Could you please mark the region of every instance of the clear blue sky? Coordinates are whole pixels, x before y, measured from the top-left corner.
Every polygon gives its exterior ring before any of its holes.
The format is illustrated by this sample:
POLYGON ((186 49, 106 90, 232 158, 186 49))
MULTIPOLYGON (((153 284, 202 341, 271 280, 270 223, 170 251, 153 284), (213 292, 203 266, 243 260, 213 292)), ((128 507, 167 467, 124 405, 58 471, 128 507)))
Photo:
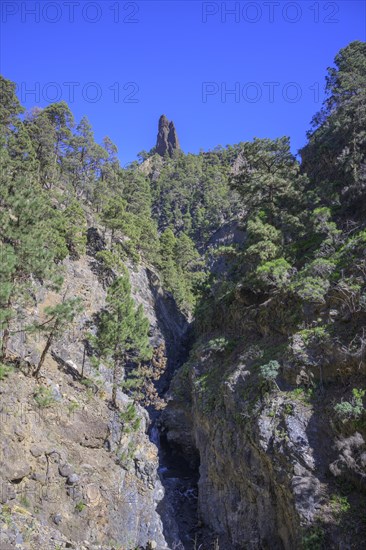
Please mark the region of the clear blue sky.
POLYGON ((111 0, 95 2, 73 1, 2 1, 1 73, 18 84, 21 101, 27 107, 48 105, 54 98, 68 101, 77 120, 85 114, 91 122, 98 142, 107 134, 116 144, 123 164, 135 159, 137 152, 150 149, 155 143, 158 117, 164 112, 175 123, 184 152, 194 152, 259 137, 290 135, 294 152, 303 145, 312 115, 318 110, 322 101, 326 68, 331 65, 337 51, 352 40, 366 40, 365 4, 364 0, 328 1, 303 0, 296 2, 268 1, 260 2, 142 1, 135 2, 111 0), (224 95, 229 89, 236 90, 236 94, 224 95))

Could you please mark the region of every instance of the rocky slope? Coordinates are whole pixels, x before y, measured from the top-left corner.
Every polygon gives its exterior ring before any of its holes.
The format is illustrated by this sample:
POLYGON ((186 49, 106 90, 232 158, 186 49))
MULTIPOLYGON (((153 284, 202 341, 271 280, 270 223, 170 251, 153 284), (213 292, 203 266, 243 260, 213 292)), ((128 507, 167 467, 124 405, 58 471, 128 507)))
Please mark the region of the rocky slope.
MULTIPOLYGON (((146 410, 138 406, 138 421, 132 427, 107 405, 111 382, 111 371, 101 365, 99 377, 92 366, 85 342, 86 332, 93 329, 95 317, 105 304, 106 288, 113 277, 113 272, 103 269, 94 255, 105 246, 104 239, 95 227, 88 230, 88 255, 75 260, 68 259, 63 262, 65 285, 70 295, 83 297, 85 308, 72 328, 51 347, 39 383, 25 374, 30 365, 36 364, 44 344, 43 339, 24 330, 31 316, 43 320, 44 307, 57 303, 59 296, 39 284, 35 285, 34 306, 28 310, 19 307, 9 347, 16 367, 1 384, 1 535, 1 548, 101 548, 167 548, 162 521, 155 508, 165 495, 158 474, 159 460, 157 446, 149 441, 150 419, 146 410)), ((152 368, 157 379, 165 371, 167 380, 179 361, 180 343, 187 329, 187 321, 178 311, 172 298, 164 293, 156 273, 142 266, 137 268, 130 265, 130 276, 136 301, 143 304, 150 323, 151 342, 155 350, 152 368)), ((151 382, 146 397, 147 401, 163 406, 151 382)), ((119 392, 120 411, 125 411, 130 403, 129 397, 119 392)), ((161 388, 167 383, 161 378, 161 388)))
MULTIPOLYGON (((59 296, 35 284, 34 309, 25 310, 20 305, 10 344, 16 369, 1 384, 1 548, 147 549, 152 548, 220 548, 238 550, 246 548, 362 548, 365 543, 366 435, 364 426, 354 423, 338 424, 334 418, 334 404, 348 398, 352 388, 362 387, 365 373, 364 346, 355 351, 344 344, 353 318, 335 299, 318 308, 286 303, 280 294, 262 303, 239 287, 233 299, 208 301, 205 315, 199 315, 195 323, 194 345, 187 363, 178 369, 187 358, 189 322, 178 310, 172 297, 165 293, 155 272, 144 266, 129 266, 135 300, 143 305, 150 322, 150 335, 155 351, 152 367, 154 383, 147 386, 145 408, 139 407, 134 428, 107 406, 111 382, 111 371, 103 366, 97 377, 84 344, 86 330, 93 330, 96 315, 104 306, 107 286, 115 275, 96 260, 96 253, 106 246, 98 228, 88 228, 88 256, 63 261, 67 292, 83 297, 86 308, 70 331, 53 345, 39 383, 27 375, 28 366, 36 363, 45 342, 24 330, 28 316, 42 318, 45 306, 55 304, 59 296), (282 365, 276 385, 264 384, 259 375, 259 366, 271 359, 279 359, 282 365), (315 318, 331 323, 338 339, 330 339, 316 326, 315 318), (296 331, 295 312, 313 328, 296 331), (164 396, 170 385, 166 409, 164 396)), ((120 411, 128 410, 129 397, 119 392, 120 411)), ((358 314, 357 323, 363 323, 362 313, 358 314)))
MULTIPOLYGON (((348 548, 363 548, 366 542, 365 512, 366 448, 365 425, 355 422, 340 423, 335 419, 334 404, 348 398, 352 388, 363 386, 365 371, 364 354, 357 363, 338 340, 322 340, 315 329, 294 332, 295 323, 288 315, 290 306, 283 303, 280 296, 261 304, 247 304, 253 298, 241 290, 229 304, 226 300, 216 301, 204 316, 205 324, 196 326, 197 342, 186 365, 177 373, 171 387, 169 403, 163 414, 163 428, 167 440, 199 467, 198 511, 201 522, 212 529, 217 535, 221 548, 239 549, 348 548), (259 366, 277 358, 283 364, 276 385, 264 383, 260 377, 259 366)), ((342 309, 334 310, 334 304, 328 304, 311 314, 333 319, 335 334, 342 334, 342 309)))

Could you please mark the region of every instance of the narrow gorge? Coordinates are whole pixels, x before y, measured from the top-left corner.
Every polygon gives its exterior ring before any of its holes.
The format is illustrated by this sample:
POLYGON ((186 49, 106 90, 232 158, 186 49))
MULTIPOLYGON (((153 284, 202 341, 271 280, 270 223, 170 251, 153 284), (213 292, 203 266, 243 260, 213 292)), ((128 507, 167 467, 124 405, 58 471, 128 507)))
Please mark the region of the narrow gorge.
POLYGON ((86 117, 76 124, 69 106, 62 101, 25 112, 17 97, 15 83, 0 77, 4 105, 0 111, 0 421, 0 550, 362 550, 366 542, 366 44, 356 40, 338 52, 326 78, 327 99, 314 118, 305 146, 295 155, 289 137, 259 138, 195 154, 182 151, 175 124, 162 114, 155 147, 139 153, 137 160, 122 168, 115 144, 107 137, 98 145, 86 117))

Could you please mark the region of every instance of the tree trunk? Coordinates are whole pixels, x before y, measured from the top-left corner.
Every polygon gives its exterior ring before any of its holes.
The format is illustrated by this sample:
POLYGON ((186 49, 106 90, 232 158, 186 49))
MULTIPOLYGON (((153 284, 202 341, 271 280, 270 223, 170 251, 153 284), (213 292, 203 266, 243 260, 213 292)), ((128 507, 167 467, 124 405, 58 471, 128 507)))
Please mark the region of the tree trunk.
POLYGON ((115 361, 113 371, 113 376, 112 397, 112 403, 113 407, 117 408, 117 391, 120 380, 120 373, 121 375, 120 366, 120 361, 119 359, 115 359, 115 361))
POLYGON ((9 326, 9 324, 8 323, 6 327, 4 330, 2 339, 1 356, 1 360, 5 360, 6 358, 7 349, 10 335, 9 326))
POLYGON ((51 345, 53 340, 54 335, 54 331, 52 331, 48 338, 44 349, 42 353, 38 364, 36 369, 33 373, 34 378, 38 378, 39 376, 40 371, 44 363, 46 356, 51 345))
MULTIPOLYGON (((7 319, 5 327, 3 333, 1 351, 1 360, 5 360, 6 358, 7 351, 10 335, 10 328, 9 330, 10 323, 10 319, 7 319)), ((10 295, 5 309, 10 310, 12 303, 12 296, 10 295)))
POLYGON ((85 364, 86 350, 86 345, 84 341, 84 344, 83 357, 82 362, 81 377, 83 380, 84 376, 84 368, 85 364))

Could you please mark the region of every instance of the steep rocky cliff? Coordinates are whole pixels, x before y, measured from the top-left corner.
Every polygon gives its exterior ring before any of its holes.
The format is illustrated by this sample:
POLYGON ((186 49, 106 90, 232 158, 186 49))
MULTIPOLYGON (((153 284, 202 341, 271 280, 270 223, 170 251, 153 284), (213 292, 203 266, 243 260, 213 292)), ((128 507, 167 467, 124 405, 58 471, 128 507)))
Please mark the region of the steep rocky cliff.
MULTIPOLYGON (((216 532, 221 548, 239 549, 348 548, 362 548, 366 542, 365 499, 366 434, 364 424, 338 422, 334 413, 334 404, 348 398, 352 388, 362 385, 365 372, 364 354, 357 362, 346 350, 346 346, 337 339, 323 339, 317 330, 294 332, 295 321, 287 314, 296 304, 284 304, 278 295, 267 303, 248 305, 249 295, 241 290, 231 303, 224 300, 211 304, 204 317, 206 324, 195 327, 197 340, 188 362, 176 375, 171 387, 169 403, 163 414, 163 432, 172 446, 199 467, 198 498, 198 512, 201 522, 216 532), (276 384, 264 381, 260 374, 260 366, 275 358, 283 362, 276 384)), ((342 333, 342 308, 335 311, 330 304, 312 313, 333 319, 335 335, 342 333)))
MULTIPOLYGON (((98 374, 91 364, 88 349, 85 345, 86 332, 93 329, 97 315, 105 305, 106 288, 115 275, 96 260, 95 254, 105 247, 104 239, 95 227, 88 230, 88 255, 75 260, 67 259, 63 262, 65 285, 71 295, 83 297, 85 308, 71 329, 50 348, 40 381, 26 375, 31 365, 36 364, 44 345, 44 339, 25 330, 29 319, 35 316, 42 322, 44 308, 57 302, 60 296, 39 284, 35 286, 34 309, 24 310, 20 305, 9 345, 15 368, 1 384, 1 527, 1 548, 86 548, 167 548, 162 521, 155 508, 165 495, 158 474, 159 461, 158 450, 147 434, 152 425, 147 411, 138 405, 133 426, 123 415, 132 401, 122 392, 118 393, 119 412, 110 408, 108 402, 111 386, 111 371, 102 364, 98 374)), ((187 321, 177 309, 174 300, 164 292, 155 273, 143 266, 135 267, 129 263, 130 276, 136 301, 142 303, 150 322, 150 338, 155 351, 152 367, 157 380, 166 369, 165 379, 169 379, 179 359, 180 345, 187 329, 187 321)), ((158 393, 151 382, 145 396, 153 416, 159 401, 158 393)), ((165 382, 161 379, 162 393, 165 382)))
POLYGON ((366 43, 355 41, 338 53, 326 79, 326 100, 314 119, 300 162, 292 152, 289 137, 260 138, 197 155, 181 153, 174 124, 161 116, 156 148, 125 168, 118 163, 117 149, 109 137, 99 146, 85 117, 75 126, 71 111, 63 101, 25 114, 15 94, 15 84, 0 77, 5 102, 0 123, 1 156, 0 200, 0 420, 0 548, 100 550, 266 550, 356 550, 366 548, 366 241, 365 218, 366 43))

